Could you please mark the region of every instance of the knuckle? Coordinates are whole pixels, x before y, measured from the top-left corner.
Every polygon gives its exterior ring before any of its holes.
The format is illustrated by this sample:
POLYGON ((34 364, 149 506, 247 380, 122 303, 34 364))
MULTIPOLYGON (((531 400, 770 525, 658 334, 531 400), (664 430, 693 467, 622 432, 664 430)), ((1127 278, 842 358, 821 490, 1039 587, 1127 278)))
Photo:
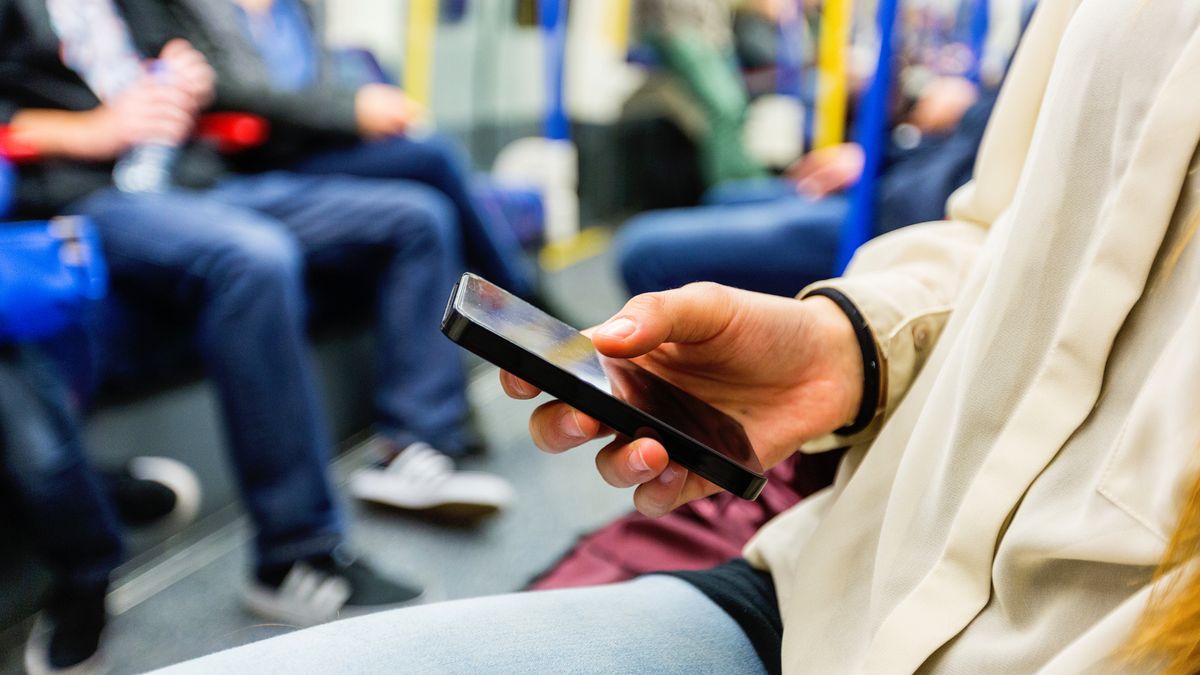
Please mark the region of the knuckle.
POLYGON ((705 297, 710 299, 715 298, 722 298, 727 296, 729 290, 726 286, 710 281, 699 281, 690 283, 683 287, 681 291, 705 297))
POLYGON ((650 316, 657 316, 663 314, 666 309, 667 301, 664 295, 669 292, 663 292, 645 293, 634 297, 626 304, 626 312, 631 313, 640 314, 650 316))

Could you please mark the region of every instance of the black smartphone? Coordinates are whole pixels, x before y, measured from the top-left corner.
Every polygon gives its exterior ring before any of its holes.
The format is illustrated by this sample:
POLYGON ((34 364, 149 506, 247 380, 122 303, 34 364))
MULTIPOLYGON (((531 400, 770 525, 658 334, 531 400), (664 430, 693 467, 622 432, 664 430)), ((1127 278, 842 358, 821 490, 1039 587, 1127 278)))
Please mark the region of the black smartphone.
POLYGON ((465 273, 453 289, 442 323, 442 332, 456 343, 596 419, 626 437, 651 437, 661 442, 674 461, 743 499, 755 499, 766 484, 763 470, 742 425, 728 415, 630 361, 605 357, 597 353, 588 337, 475 274, 465 273))

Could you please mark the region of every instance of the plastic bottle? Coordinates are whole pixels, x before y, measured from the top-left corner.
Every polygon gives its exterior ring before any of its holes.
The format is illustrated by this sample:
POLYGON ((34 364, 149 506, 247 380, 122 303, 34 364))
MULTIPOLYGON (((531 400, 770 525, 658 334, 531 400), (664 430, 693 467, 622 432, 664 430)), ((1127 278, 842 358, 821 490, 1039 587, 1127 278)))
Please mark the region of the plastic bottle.
MULTIPOLYGON (((164 193, 171 187, 174 166, 178 153, 178 148, 173 144, 161 142, 148 142, 134 147, 118 160, 113 173, 114 183, 119 190, 130 193, 164 193)), ((170 77, 166 64, 161 61, 155 61, 150 68, 150 75, 161 81, 166 81, 170 77)))

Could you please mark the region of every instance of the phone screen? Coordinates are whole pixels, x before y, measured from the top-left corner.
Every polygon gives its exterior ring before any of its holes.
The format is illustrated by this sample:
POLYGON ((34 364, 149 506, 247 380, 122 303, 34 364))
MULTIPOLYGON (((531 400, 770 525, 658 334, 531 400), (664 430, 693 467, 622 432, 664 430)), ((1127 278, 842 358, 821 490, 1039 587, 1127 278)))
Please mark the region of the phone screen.
POLYGON ((666 424, 756 473, 761 474, 762 468, 741 425, 725 413, 627 360, 605 358, 595 350, 590 339, 571 327, 481 278, 469 274, 463 278, 458 311, 477 324, 596 388, 666 424))

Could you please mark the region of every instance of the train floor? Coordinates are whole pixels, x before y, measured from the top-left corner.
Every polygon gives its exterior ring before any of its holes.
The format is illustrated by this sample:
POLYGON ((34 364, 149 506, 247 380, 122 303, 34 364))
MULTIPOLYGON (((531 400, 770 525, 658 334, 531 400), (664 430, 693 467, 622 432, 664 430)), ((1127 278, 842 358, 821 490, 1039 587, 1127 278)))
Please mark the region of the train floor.
MULTIPOLYGON (((470 396, 490 445, 488 454, 464 462, 467 468, 491 471, 507 477, 517 488, 517 503, 500 514, 471 526, 433 522, 392 510, 365 506, 344 497, 352 526, 351 541, 355 549, 381 569, 414 580, 427 589, 421 603, 515 591, 559 558, 580 535, 630 509, 630 494, 607 487, 594 472, 594 447, 560 456, 545 455, 534 448, 525 430, 527 415, 538 402, 515 402, 502 395, 494 368, 479 363, 472 369, 470 396)), ((202 519, 165 544, 133 560, 123 568, 108 601, 112 617, 106 638, 106 655, 113 673, 143 672, 219 650, 289 632, 292 627, 264 623, 241 609, 239 592, 249 572, 250 528, 236 505, 202 519)), ((550 296, 579 325, 598 322, 620 306, 621 298, 604 253, 547 274, 546 283, 550 296)), ((334 463, 334 474, 340 487, 356 468, 368 462, 370 438, 359 438, 350 444, 334 463)), ((0 657, 0 673, 21 672, 21 650, 13 647, 0 657)))

